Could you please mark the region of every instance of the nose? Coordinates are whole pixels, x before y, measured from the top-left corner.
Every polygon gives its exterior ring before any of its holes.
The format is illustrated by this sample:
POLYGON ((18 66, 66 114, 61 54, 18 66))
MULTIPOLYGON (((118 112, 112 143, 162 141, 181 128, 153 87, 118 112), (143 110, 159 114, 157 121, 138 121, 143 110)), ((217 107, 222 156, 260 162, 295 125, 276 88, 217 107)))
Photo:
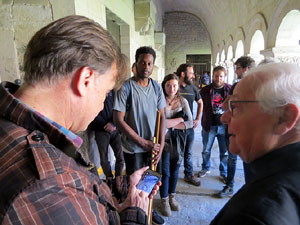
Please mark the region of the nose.
POLYGON ((222 123, 229 124, 231 119, 231 112, 228 110, 227 109, 223 115, 222 115, 220 119, 222 123))

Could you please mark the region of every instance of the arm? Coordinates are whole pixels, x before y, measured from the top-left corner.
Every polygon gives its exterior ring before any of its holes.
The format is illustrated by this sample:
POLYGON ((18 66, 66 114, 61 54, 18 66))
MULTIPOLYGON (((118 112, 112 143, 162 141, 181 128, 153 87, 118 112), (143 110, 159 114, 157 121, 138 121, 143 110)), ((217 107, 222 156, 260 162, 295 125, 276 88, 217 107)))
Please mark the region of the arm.
MULTIPOLYGON (((179 117, 179 118, 166 119, 166 127, 169 128, 174 128, 181 123, 185 122, 184 121, 183 118, 179 117)), ((178 129, 180 128, 175 128, 178 129)))
POLYGON ((191 111, 187 100, 183 98, 182 99, 182 110, 187 114, 188 118, 188 120, 186 121, 184 121, 180 123, 176 126, 173 128, 178 129, 186 129, 193 128, 194 124, 193 126, 193 119, 191 111))
POLYGON ((197 109, 196 119, 194 121, 194 127, 195 129, 198 125, 200 121, 201 116, 203 109, 203 102, 201 98, 197 101, 198 106, 197 109))
POLYGON ((113 113, 114 122, 119 130, 132 140, 140 145, 146 150, 150 151, 153 149, 154 145, 154 144, 152 141, 148 140, 146 140, 141 137, 128 125, 124 119, 125 117, 125 112, 122 112, 114 110, 113 113))

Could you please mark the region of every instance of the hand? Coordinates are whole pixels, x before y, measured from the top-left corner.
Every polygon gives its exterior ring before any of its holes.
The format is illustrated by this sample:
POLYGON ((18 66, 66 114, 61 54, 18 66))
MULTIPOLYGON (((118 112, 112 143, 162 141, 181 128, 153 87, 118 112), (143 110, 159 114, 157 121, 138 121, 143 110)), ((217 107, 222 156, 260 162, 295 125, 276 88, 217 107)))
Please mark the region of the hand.
POLYGON ((142 209, 146 214, 148 214, 149 200, 148 193, 145 192, 141 190, 136 189, 136 185, 132 185, 132 183, 129 188, 128 194, 127 197, 124 202, 120 205, 118 204, 116 199, 113 199, 118 212, 120 212, 129 207, 138 207, 142 209))
POLYGON ((116 128, 113 124, 109 122, 110 123, 108 123, 104 126, 104 130, 110 133, 111 133, 116 130, 116 128))
POLYGON ((155 147, 157 148, 153 148, 152 153, 154 153, 154 157, 151 158, 152 161, 153 159, 153 164, 156 165, 157 165, 161 157, 163 149, 160 149, 160 144, 155 144, 155 147))
POLYGON ((193 123, 194 127, 193 125, 193 128, 196 128, 198 125, 200 121, 201 120, 194 120, 193 123))
POLYGON ((148 140, 144 139, 143 141, 142 148, 147 151, 151 152, 155 145, 153 142, 153 141, 148 140))

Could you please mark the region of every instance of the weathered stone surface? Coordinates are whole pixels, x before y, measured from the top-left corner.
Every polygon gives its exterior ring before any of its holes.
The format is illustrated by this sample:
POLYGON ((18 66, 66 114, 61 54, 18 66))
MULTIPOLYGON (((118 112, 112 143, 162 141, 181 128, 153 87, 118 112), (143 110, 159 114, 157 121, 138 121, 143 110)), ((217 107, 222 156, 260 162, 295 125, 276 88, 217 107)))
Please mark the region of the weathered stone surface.
POLYGON ((48 0, 14 0, 14 4, 21 4, 36 5, 48 5, 48 0))
POLYGON ((12 26, 11 13, 11 5, 7 4, 8 5, 0 5, 0 28, 5 29, 12 29, 13 24, 12 26))

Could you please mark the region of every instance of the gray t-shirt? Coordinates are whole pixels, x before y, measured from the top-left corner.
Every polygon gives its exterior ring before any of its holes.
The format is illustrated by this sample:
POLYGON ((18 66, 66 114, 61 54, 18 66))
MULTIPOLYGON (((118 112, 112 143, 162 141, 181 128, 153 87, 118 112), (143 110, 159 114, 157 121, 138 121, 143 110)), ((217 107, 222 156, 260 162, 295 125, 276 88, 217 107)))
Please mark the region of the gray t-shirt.
MULTIPOLYGON (((165 107, 166 103, 164 95, 161 86, 159 86, 159 95, 156 94, 155 88, 152 82, 149 77, 149 82, 147 87, 140 86, 130 77, 129 81, 131 92, 129 95, 129 99, 131 96, 131 104, 126 111, 127 99, 127 94, 126 89, 124 84, 116 95, 114 105, 114 110, 122 112, 126 112, 125 115, 125 122, 141 137, 147 140, 152 140, 154 134, 156 119, 157 110, 165 107)), ((123 134, 121 134, 122 144, 125 149, 130 152, 135 153, 140 153, 147 152, 138 144, 123 134)))

